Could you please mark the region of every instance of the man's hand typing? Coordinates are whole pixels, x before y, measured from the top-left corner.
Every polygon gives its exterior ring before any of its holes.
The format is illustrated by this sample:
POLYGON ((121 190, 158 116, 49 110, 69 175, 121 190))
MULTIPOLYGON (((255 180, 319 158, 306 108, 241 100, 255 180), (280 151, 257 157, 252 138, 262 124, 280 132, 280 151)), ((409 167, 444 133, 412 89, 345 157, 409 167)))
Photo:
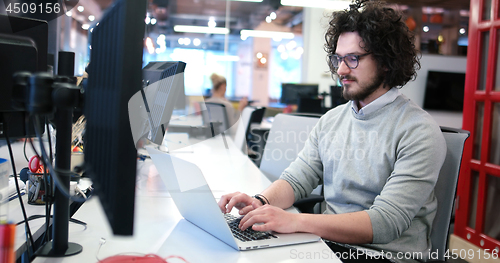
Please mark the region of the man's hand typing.
POLYGON ((218 204, 220 208, 223 213, 230 213, 233 207, 239 210, 239 215, 244 215, 258 207, 262 206, 262 204, 258 199, 253 198, 246 194, 238 192, 227 194, 228 195, 223 195, 219 201, 218 204))

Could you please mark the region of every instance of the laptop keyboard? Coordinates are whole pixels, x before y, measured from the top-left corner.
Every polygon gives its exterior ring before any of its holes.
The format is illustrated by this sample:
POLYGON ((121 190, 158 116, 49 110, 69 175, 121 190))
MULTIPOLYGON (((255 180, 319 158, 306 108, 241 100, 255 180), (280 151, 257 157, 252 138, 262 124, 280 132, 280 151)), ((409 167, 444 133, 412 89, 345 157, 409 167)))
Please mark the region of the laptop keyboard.
POLYGON ((233 236, 240 240, 244 242, 250 241, 261 240, 266 239, 277 238, 276 236, 270 233, 266 232, 254 231, 256 230, 251 229, 251 227, 243 231, 238 227, 241 219, 230 214, 224 214, 224 216, 232 232, 233 236))

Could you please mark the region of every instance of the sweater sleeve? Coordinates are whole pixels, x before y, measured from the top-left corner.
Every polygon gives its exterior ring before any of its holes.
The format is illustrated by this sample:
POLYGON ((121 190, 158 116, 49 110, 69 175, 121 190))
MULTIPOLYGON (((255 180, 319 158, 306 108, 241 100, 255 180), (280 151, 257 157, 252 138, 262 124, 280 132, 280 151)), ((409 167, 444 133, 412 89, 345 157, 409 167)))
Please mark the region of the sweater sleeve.
POLYGON ((281 175, 280 178, 288 182, 292 187, 294 192, 295 200, 296 201, 306 197, 319 185, 323 183, 323 166, 318 147, 318 143, 322 120, 320 119, 309 135, 303 149, 299 152, 298 156, 281 175))
POLYGON ((434 124, 421 124, 406 128, 393 139, 396 146, 396 160, 394 168, 381 192, 375 199, 372 206, 367 211, 372 222, 373 236, 373 243, 378 244, 388 243, 400 237, 410 226, 415 216, 420 212, 424 215, 430 212, 421 210, 437 209, 433 190, 438 178, 439 172, 444 161, 446 153, 446 143, 438 126, 434 124))

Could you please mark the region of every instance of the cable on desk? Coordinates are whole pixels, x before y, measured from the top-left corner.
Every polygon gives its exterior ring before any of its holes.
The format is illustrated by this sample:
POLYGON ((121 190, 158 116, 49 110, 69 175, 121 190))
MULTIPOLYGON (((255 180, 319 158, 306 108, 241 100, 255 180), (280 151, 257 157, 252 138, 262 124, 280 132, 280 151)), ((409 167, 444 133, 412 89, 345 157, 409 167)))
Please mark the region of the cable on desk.
POLYGON ((23 150, 24 156, 27 162, 29 162, 29 160, 26 153, 26 147, 28 138, 25 138, 24 143, 23 150))
MULTIPOLYGON (((87 223, 84 222, 73 218, 69 218, 69 222, 74 223, 80 225, 82 225, 86 230, 87 226, 87 223)), ((28 216, 28 221, 36 220, 37 219, 44 218, 47 216, 43 215, 33 215, 29 217, 28 216)), ((24 220, 17 223, 15 224, 18 225, 25 223, 25 221, 24 220)), ((50 218, 54 217, 51 214, 50 218)))
POLYGON ((52 164, 48 158, 47 153, 43 144, 42 137, 40 132, 38 128, 40 123, 39 117, 35 115, 35 131, 38 138, 40 142, 40 146, 42 155, 39 156, 41 156, 44 163, 49 170, 50 173, 52 177, 55 182, 55 185, 65 197, 69 198, 71 201, 78 202, 85 202, 86 200, 85 198, 81 197, 80 198, 73 196, 69 193, 69 189, 64 187, 61 182, 58 172, 56 171, 52 165, 52 164))
POLYGON ((99 242, 99 246, 98 250, 96 254, 96 258, 99 263, 171 263, 167 260, 172 259, 177 259, 181 260, 186 263, 190 263, 181 256, 173 255, 163 258, 157 255, 153 254, 139 254, 135 255, 129 254, 130 255, 124 254, 120 254, 108 257, 102 260, 98 259, 98 254, 101 248, 106 242, 105 238, 100 238, 99 242))
MULTIPOLYGON (((43 242, 44 238, 47 243, 50 239, 49 227, 51 215, 52 195, 53 197, 52 188, 48 186, 52 184, 50 178, 47 173, 47 169, 43 168, 43 179, 45 191, 45 229, 44 234, 41 239, 43 242)), ((48 122, 46 122, 46 128, 49 146, 49 156, 51 162, 53 159, 52 144, 50 130, 48 122)), ((41 156, 36 149, 32 138, 26 138, 25 141, 29 140, 32 149, 36 156, 41 156)), ((35 120, 31 120, 28 116, 26 119, 26 133, 27 135, 31 123, 35 125, 35 120)), ((44 167, 47 167, 43 158, 42 160, 44 167)), ((27 158, 26 153, 26 149, 24 149, 25 158, 27 158)), ((34 218, 28 218, 28 221, 32 220, 34 218)), ((18 223, 18 225, 23 222, 23 221, 18 223)))
POLYGON ((179 256, 169 256, 165 258, 160 257, 160 256, 153 254, 147 254, 145 255, 117 255, 109 257, 103 260, 100 260, 97 262, 102 263, 169 263, 168 259, 177 259, 181 260, 186 263, 190 263, 188 261, 183 258, 179 256))
MULTIPOLYGON (((53 197, 52 187, 48 187, 53 185, 52 180, 47 174, 47 169, 43 169, 45 196, 45 222, 46 230, 44 233, 45 236, 43 237, 42 242, 45 238, 46 243, 50 241, 50 227, 49 227, 51 215, 51 207, 53 200, 52 195, 53 197), (49 182, 50 179, 50 184, 49 182)), ((49 157, 52 162, 53 159, 52 144, 49 124, 50 123, 46 122, 46 130, 49 146, 49 157)))
MULTIPOLYGON (((22 197, 17 177, 17 171, 16 173, 14 158, 12 148, 8 134, 8 125, 9 121, 4 122, 4 134, 7 142, 13 173, 15 183, 17 192, 18 195, 23 216, 26 222, 25 227, 25 231, 27 238, 28 255, 30 259, 33 254, 33 252, 29 250, 34 248, 34 242, 32 234, 29 225, 27 221, 27 216, 22 197), (31 246, 28 244, 31 243, 31 246)), ((4 119, 6 120, 11 118, 7 118, 7 114, 5 112, 4 114, 4 119)))

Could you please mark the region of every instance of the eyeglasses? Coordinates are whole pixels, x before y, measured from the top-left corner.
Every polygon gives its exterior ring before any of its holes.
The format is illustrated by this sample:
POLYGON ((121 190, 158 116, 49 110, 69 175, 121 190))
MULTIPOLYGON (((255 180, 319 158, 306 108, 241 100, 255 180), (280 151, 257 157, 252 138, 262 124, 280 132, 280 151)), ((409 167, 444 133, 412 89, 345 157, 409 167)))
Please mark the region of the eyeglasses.
POLYGON ((359 61, 360 58, 365 56, 371 54, 371 52, 359 55, 349 54, 345 56, 340 56, 336 54, 330 56, 330 62, 332 66, 337 70, 340 66, 341 62, 344 61, 347 66, 351 69, 355 69, 358 67, 359 61))

